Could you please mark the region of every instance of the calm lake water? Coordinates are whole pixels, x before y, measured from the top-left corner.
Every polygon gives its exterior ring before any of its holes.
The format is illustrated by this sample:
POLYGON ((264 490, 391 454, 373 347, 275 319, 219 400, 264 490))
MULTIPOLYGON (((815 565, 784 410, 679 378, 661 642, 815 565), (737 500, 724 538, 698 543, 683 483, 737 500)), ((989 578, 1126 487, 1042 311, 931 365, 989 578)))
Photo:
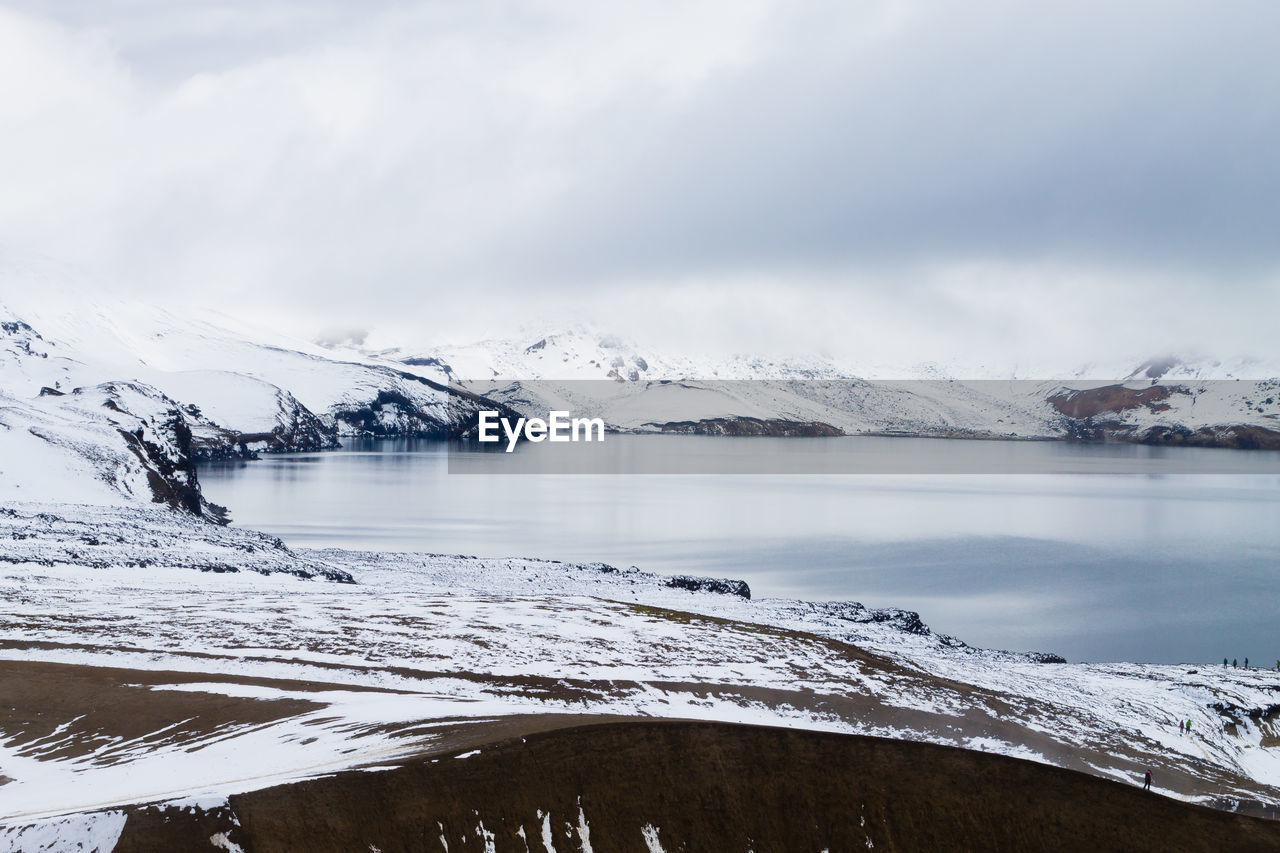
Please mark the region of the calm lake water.
POLYGON ((230 508, 236 524, 275 533, 293 545, 600 561, 654 571, 747 579, 755 595, 847 600, 917 610, 931 627, 979 646, 1059 652, 1071 660, 1218 661, 1225 656, 1275 664, 1280 648, 1280 455, 1211 456, 1234 451, 1162 450, 1031 443, 957 442, 910 439, 799 439, 609 436, 612 452, 631 459, 657 448, 668 455, 845 453, 878 440, 877 454, 958 453, 966 446, 1040 461, 1041 470, 1097 472, 1119 455, 1147 473, 951 474, 509 474, 512 456, 476 453, 451 467, 449 444, 425 441, 350 441, 338 452, 268 456, 259 461, 205 467, 200 474, 208 498, 230 508), (1190 474, 1207 457, 1215 469, 1267 472, 1190 474))

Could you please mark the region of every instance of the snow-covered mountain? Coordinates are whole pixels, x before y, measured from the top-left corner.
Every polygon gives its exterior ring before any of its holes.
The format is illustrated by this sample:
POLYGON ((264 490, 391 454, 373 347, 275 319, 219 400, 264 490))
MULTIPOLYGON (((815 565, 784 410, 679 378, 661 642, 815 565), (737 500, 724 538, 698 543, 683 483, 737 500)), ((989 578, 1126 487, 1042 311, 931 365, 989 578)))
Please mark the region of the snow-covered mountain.
POLYGON ((84 306, 70 313, 10 315, 0 353, 7 357, 0 372, 0 386, 10 393, 33 394, 43 387, 62 389, 111 380, 139 380, 185 404, 197 406, 206 418, 239 438, 249 449, 264 450, 333 446, 335 435, 356 433, 446 435, 475 408, 473 400, 400 365, 373 358, 338 356, 324 348, 268 330, 256 329, 218 315, 191 318, 149 306, 84 306))
POLYGON ((335 447, 342 435, 446 437, 464 434, 474 423, 477 410, 502 407, 533 414, 559 409, 601 418, 618 431, 787 435, 902 434, 953 437, 1064 439, 1280 449, 1280 381, 1238 376, 1266 366, 1153 359, 1103 375, 1078 369, 1065 378, 1048 380, 1014 372, 965 375, 935 364, 860 368, 823 357, 776 360, 750 356, 699 356, 662 352, 581 327, 557 334, 449 346, 368 350, 350 346, 324 347, 214 314, 194 318, 149 306, 81 304, 72 310, 18 312, 0 307, 0 441, 5 445, 0 497, 115 503, 149 498, 215 518, 220 514, 201 499, 192 463, 202 459, 335 447))
POLYGON ((937 365, 849 365, 824 357, 772 360, 752 356, 694 357, 657 352, 617 337, 580 327, 561 333, 424 351, 386 350, 376 353, 532 414, 560 407, 585 416, 600 416, 617 430, 776 435, 891 434, 1000 438, 1037 438, 1239 447, 1280 448, 1280 382, 1280 369, 1257 362, 1186 361, 1170 357, 1106 366, 1092 365, 1057 371, 937 365))
POLYGON ((381 348, 342 346, 337 351, 415 365, 442 379, 472 381, 499 378, 534 380, 599 380, 650 381, 689 379, 712 380, 802 380, 859 378, 869 380, 1040 380, 1048 378, 1067 380, 1173 380, 1254 379, 1280 376, 1280 361, 1240 358, 1228 360, 1137 354, 1130 358, 1080 363, 1046 359, 1022 364, 979 362, 851 362, 827 355, 791 355, 771 359, 749 351, 734 353, 701 351, 695 342, 685 351, 639 342, 603 329, 577 325, 561 329, 528 329, 508 337, 461 344, 447 343, 381 348))
POLYGON ((107 504, 151 498, 201 514, 219 515, 200 500, 192 462, 206 458, 251 456, 260 451, 316 450, 337 447, 339 434, 446 436, 465 430, 478 407, 492 404, 393 364, 366 358, 340 359, 317 346, 226 322, 188 318, 155 308, 85 305, 72 312, 37 314, 0 310, 0 437, 5 447, 0 466, 0 498, 75 500, 107 504))
POLYGON ((207 427, 206 421, 181 409, 178 404, 153 388, 138 383, 113 382, 75 388, 66 393, 49 389, 35 397, 25 399, 0 392, 0 500, 68 500, 105 505, 118 505, 151 500, 201 516, 222 518, 222 510, 207 503, 199 490, 192 454, 192 423, 207 427))

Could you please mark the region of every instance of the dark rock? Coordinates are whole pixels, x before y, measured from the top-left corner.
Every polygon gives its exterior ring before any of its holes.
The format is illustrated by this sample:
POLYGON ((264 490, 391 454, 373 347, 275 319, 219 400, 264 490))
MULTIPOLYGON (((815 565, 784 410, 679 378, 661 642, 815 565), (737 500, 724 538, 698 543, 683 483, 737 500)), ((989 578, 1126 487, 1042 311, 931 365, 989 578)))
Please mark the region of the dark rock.
MULTIPOLYGON (((278 391, 278 425, 269 432, 257 433, 242 433, 207 424, 203 436, 193 439, 192 457, 200 463, 259 459, 259 453, 312 452, 340 447, 336 428, 324 422, 287 391, 278 391)), ((198 407, 189 404, 184 410, 193 417, 201 417, 198 407)))
POLYGON ((867 610, 865 621, 884 624, 888 624, 905 632, 920 635, 926 635, 930 633, 930 629, 923 622, 917 612, 894 608, 867 610))
POLYGON ((1032 662, 1046 664, 1055 664, 1067 662, 1065 658, 1054 653, 1040 652, 1030 652, 1027 656, 1032 662))
POLYGON ((730 579, 684 576, 675 576, 666 579, 666 586, 697 592, 705 592, 736 595, 748 600, 752 597, 749 586, 745 581, 730 579))
POLYGON ((410 366, 425 367, 432 367, 440 369, 447 376, 451 377, 453 373, 451 366, 438 358, 432 357, 411 357, 402 359, 400 363, 410 366))
POLYGON ((843 431, 832 425, 821 422, 795 421, 780 419, 762 419, 747 417, 734 417, 660 423, 646 423, 646 427, 655 427, 662 433, 719 436, 819 437, 834 437, 844 435, 843 431))

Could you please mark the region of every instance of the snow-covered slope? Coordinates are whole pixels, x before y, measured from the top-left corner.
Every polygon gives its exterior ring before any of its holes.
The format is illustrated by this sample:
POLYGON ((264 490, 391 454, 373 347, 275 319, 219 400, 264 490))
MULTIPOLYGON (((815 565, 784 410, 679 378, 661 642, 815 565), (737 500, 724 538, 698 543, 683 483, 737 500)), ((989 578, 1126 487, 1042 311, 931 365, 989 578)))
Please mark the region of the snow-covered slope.
POLYGON ((402 366, 364 357, 340 357, 320 347, 267 330, 254 329, 225 317, 197 318, 177 315, 156 307, 83 305, 72 311, 17 315, 15 311, 0 311, 9 318, 2 350, 8 357, 0 371, 0 388, 16 396, 33 395, 42 387, 61 389, 124 379, 144 382, 183 404, 196 406, 207 418, 254 449, 312 449, 333 445, 336 434, 446 435, 455 430, 475 408, 477 401, 402 366))
POLYGON ((156 501, 201 517, 221 518, 222 510, 207 503, 199 490, 192 454, 192 425, 207 430, 213 426, 153 388, 136 382, 114 382, 72 389, 67 393, 49 389, 27 400, 0 393, 0 501, 39 500, 68 500, 113 505, 156 501))
POLYGON ((903 433, 921 435, 1004 438, 1064 438, 1210 446, 1280 447, 1280 382, 1280 366, 1244 361, 1229 363, 1162 358, 1121 365, 1091 365, 1036 374, 1020 369, 919 364, 902 366, 842 364, 830 358, 772 360, 749 356, 689 357, 642 347, 615 336, 578 328, 562 333, 416 352, 389 350, 378 353, 379 358, 396 359, 531 414, 559 407, 584 416, 603 417, 614 429, 739 434, 903 433))
POLYGON ((763 357, 748 344, 738 353, 700 351, 695 340, 688 349, 678 351, 633 340, 609 331, 581 325, 558 330, 524 331, 513 336, 463 344, 431 344, 375 349, 345 347, 342 351, 413 364, 444 379, 475 381, 498 377, 527 380, 767 380, 860 379, 884 381, 925 380, 1120 380, 1254 379, 1280 376, 1280 360, 1149 357, 1138 353, 1127 359, 1081 363, 1047 360, 1023 364, 950 362, 850 362, 830 356, 798 353, 777 358, 763 357))
POLYGON ((82 305, 67 311, 19 315, 0 306, 0 463, 0 495, 33 500, 72 500, 107 504, 152 499, 207 515, 211 510, 201 498, 192 462, 205 458, 250 456, 259 451, 312 450, 336 447, 339 434, 443 436, 460 432, 474 417, 476 407, 493 405, 395 366, 372 359, 343 360, 314 345, 284 339, 267 332, 174 315, 155 307, 82 305))
POLYGON ((1049 658, 976 649, 930 631, 912 612, 870 610, 856 603, 749 599, 739 594, 692 591, 645 572, 523 559, 485 560, 459 556, 282 550, 252 533, 227 529, 180 549, 195 523, 163 509, 104 510, 64 505, 18 507, 0 515, 0 536, 20 531, 22 550, 0 565, 0 659, 33 667, 72 664, 114 669, 119 695, 149 710, 150 728, 130 718, 126 739, 107 702, 90 708, 54 701, 75 679, 50 680, 29 724, 10 731, 0 719, 0 770, 9 778, 0 797, 0 825, 79 811, 194 796, 208 799, 357 766, 382 767, 449 746, 448 731, 525 715, 625 715, 756 723, 921 740, 1012 755, 1128 782, 1154 768, 1157 788, 1167 795, 1228 808, 1255 801, 1280 802, 1280 762, 1276 755, 1278 673, 1210 665, 1066 664, 1049 658), (264 569, 282 561, 350 573, 356 584, 317 583, 275 573, 214 574, 190 571, 193 561, 258 560, 264 569), (101 534, 119 528, 124 542, 101 534))
POLYGON ((690 355, 641 346, 623 337, 582 326, 547 334, 534 333, 461 345, 434 345, 418 348, 396 348, 376 351, 378 357, 415 365, 446 380, 479 381, 496 378, 531 380, 618 380, 631 382, 688 379, 718 380, 809 379, 832 379, 858 375, 826 358, 774 360, 752 355, 690 355))

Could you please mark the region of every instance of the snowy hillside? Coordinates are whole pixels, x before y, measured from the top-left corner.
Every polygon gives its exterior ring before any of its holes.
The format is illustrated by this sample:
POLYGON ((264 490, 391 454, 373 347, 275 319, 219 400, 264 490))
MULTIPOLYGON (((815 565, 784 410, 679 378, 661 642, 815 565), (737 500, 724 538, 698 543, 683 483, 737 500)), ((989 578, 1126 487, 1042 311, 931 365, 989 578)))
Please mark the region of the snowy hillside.
POLYGON ((0 392, 0 501, 39 500, 72 500, 110 505, 155 501, 203 517, 220 518, 223 511, 204 500, 198 485, 192 454, 192 429, 213 430, 214 426, 153 388, 134 382, 115 382, 71 389, 68 393, 47 389, 32 399, 20 399, 0 392))
POLYGON ((338 360, 319 347, 215 322, 176 316, 157 308, 83 305, 72 311, 18 314, 0 306, 0 444, 0 495, 29 500, 75 500, 105 504, 154 500, 206 515, 212 511, 200 496, 192 463, 206 458, 249 457, 260 451, 318 450, 336 447, 341 434, 444 436, 462 431, 485 401, 391 365, 368 359, 338 360))
POLYGON ((312 449, 333 446, 337 434, 445 435, 457 428, 475 408, 475 400, 401 367, 367 358, 340 359, 318 346, 266 331, 246 328, 226 317, 190 318, 147 306, 83 306, 73 312, 6 314, 0 387, 16 396, 34 395, 43 387, 62 389, 124 379, 143 382, 185 405, 196 406, 204 416, 249 450, 312 449))
POLYGON ((558 334, 487 342, 414 354, 399 349, 379 352, 379 358, 394 359, 531 414, 564 407, 577 414, 602 417, 616 430, 724 434, 846 434, 877 433, 996 438, 1059 438, 1236 447, 1280 447, 1280 381, 1280 367, 1254 362, 1189 362, 1172 358, 1150 359, 1123 365, 1020 369, 919 364, 903 366, 842 364, 828 358, 770 360, 747 356, 697 358, 655 351, 607 334, 579 328, 558 334), (1144 391, 1158 382, 1159 392, 1144 391))
POLYGON ((1250 359, 1216 360, 1208 358, 1151 357, 1140 352, 1125 360, 1083 363, 1045 360, 1029 363, 912 362, 849 362, 831 356, 799 353, 780 358, 767 358, 750 352, 730 353, 700 350, 695 344, 683 352, 632 340, 608 330, 579 325, 559 330, 525 331, 513 336, 463 344, 444 343, 382 348, 344 347, 341 351, 416 365, 438 378, 471 381, 500 378, 531 380, 793 380, 858 378, 868 380, 1041 380, 1051 378, 1075 380, 1121 380, 1252 379, 1280 377, 1280 361, 1250 359))
POLYGON ((25 726, 0 730, 0 831, 71 813, 192 797, 206 809, 237 793, 357 767, 382 770, 440 750, 481 748, 497 729, 621 715, 751 723, 925 741, 1020 757, 1131 783, 1144 768, 1155 768, 1158 790, 1172 797, 1227 808, 1280 800, 1280 765, 1275 754, 1277 673, 1212 666, 1066 664, 1049 657, 976 649, 930 631, 913 612, 867 609, 857 603, 754 600, 729 592, 695 591, 645 572, 534 560, 285 549, 252 532, 202 525, 163 510, 106 510, 70 505, 21 505, 0 515, 0 537, 23 534, 0 566, 0 641, 0 677, 33 686, 6 694, 25 726), (85 679, 113 701, 80 707, 60 693, 85 679), (314 574, 351 575, 355 584, 309 581, 272 570, 290 562, 314 574), (254 571, 215 573, 238 563, 254 571), (1192 720, 1193 734, 1179 732, 1181 720, 1192 720), (137 708, 120 718, 113 708, 137 708))

